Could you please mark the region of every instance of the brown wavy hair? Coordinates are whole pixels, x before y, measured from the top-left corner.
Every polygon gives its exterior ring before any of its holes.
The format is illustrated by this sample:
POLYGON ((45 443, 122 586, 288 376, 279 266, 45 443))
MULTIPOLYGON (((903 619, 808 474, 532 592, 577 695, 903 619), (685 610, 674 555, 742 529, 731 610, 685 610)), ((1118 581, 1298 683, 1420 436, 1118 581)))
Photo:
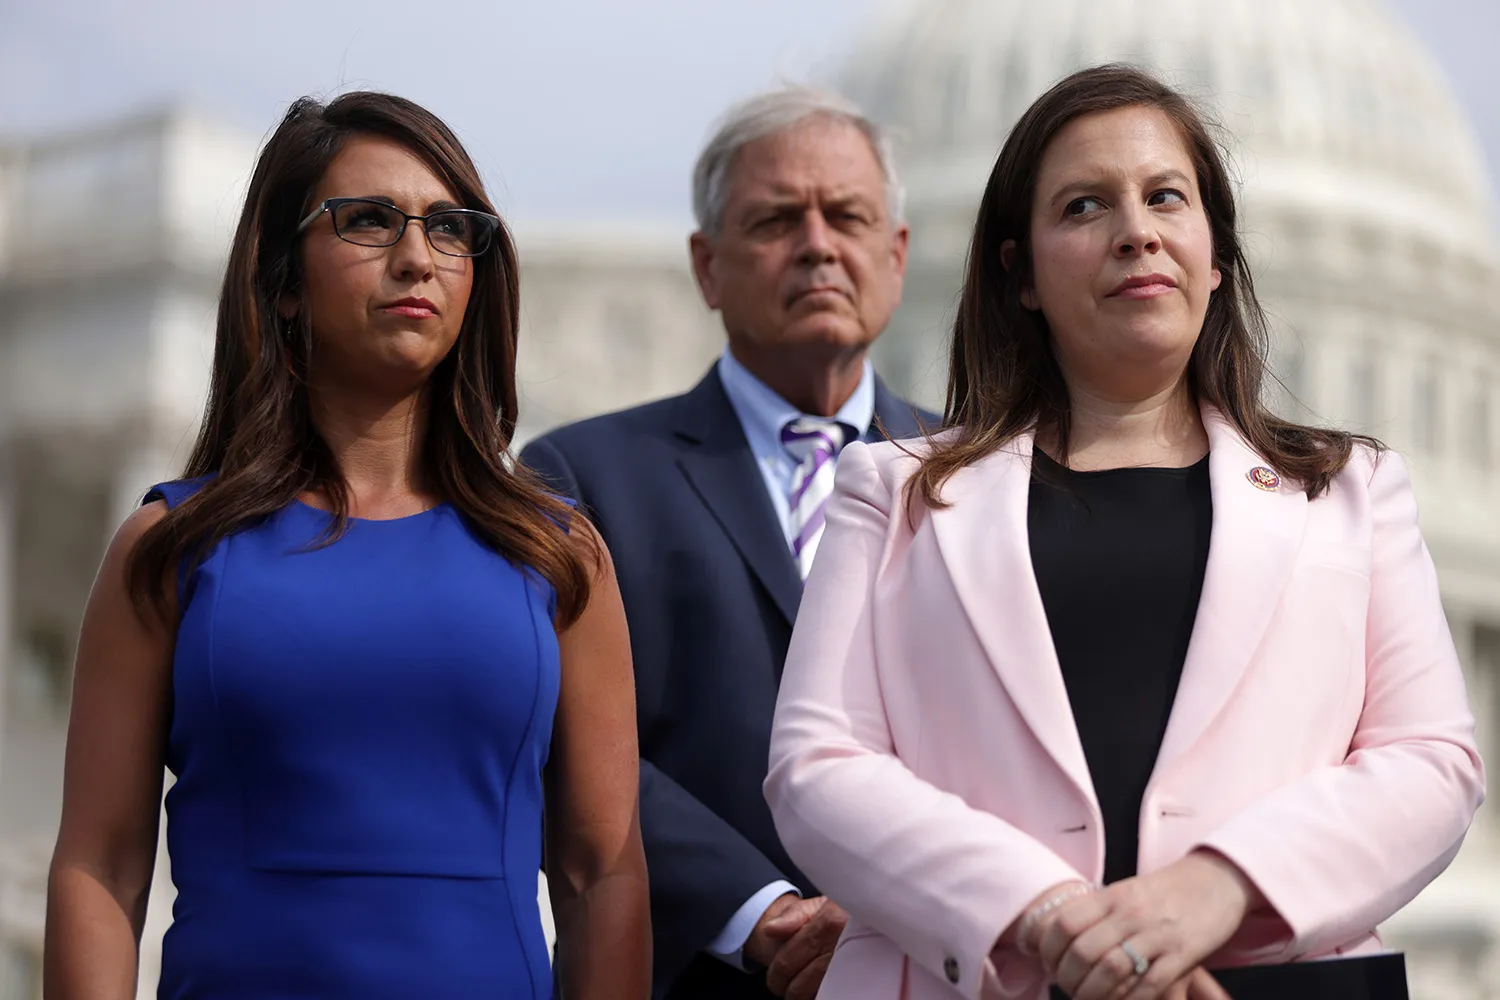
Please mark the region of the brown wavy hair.
MULTIPOLYGON (((319 490, 328 497, 336 519, 323 543, 335 541, 349 526, 349 487, 331 450, 312 422, 306 372, 313 347, 313 332, 304 319, 283 319, 277 305, 302 283, 298 226, 326 169, 347 141, 354 136, 382 136, 415 151, 457 193, 464 207, 495 214, 473 162, 451 130, 437 117, 409 100, 380 93, 354 91, 324 105, 308 97, 293 103, 258 158, 231 249, 219 303, 210 388, 204 418, 183 478, 211 477, 201 489, 147 530, 133 551, 128 570, 130 592, 138 610, 166 615, 171 607, 169 583, 178 567, 200 560, 216 543, 288 506, 304 491, 319 490)), ((586 606, 598 554, 570 539, 567 527, 576 514, 511 457, 509 449, 517 421, 518 272, 514 242, 502 223, 487 254, 472 259, 475 278, 456 345, 434 370, 427 385, 427 420, 421 455, 423 481, 458 510, 478 537, 509 561, 538 573, 555 591, 558 628, 574 622, 586 606)))
POLYGON ((1356 441, 1381 450, 1374 438, 1294 423, 1274 415, 1262 401, 1269 343, 1267 323, 1236 228, 1237 211, 1228 171, 1205 116, 1187 98, 1138 68, 1114 64, 1082 70, 1060 81, 1030 106, 1010 132, 984 190, 967 260, 965 279, 951 341, 950 370, 943 426, 955 431, 932 440, 908 486, 908 502, 943 508, 941 486, 957 471, 981 460, 1034 425, 1054 430, 1064 464, 1069 451, 1070 398, 1045 316, 1022 305, 1022 290, 1032 283, 1031 217, 1041 161, 1051 141, 1063 127, 1080 116, 1131 107, 1153 107, 1175 121, 1190 155, 1211 229, 1214 264, 1222 274, 1188 364, 1187 382, 1195 400, 1214 404, 1267 463, 1314 498, 1322 494, 1349 459, 1356 441), (1014 240, 1013 267, 1002 264, 1002 246, 1014 240))

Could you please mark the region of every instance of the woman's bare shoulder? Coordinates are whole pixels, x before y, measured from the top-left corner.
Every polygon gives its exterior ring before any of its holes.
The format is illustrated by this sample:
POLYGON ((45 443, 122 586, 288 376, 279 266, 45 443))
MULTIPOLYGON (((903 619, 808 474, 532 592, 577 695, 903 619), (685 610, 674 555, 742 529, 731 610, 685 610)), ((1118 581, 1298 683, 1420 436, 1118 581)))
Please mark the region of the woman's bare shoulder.
POLYGON ((169 508, 166 500, 156 500, 139 506, 122 522, 110 544, 108 556, 119 558, 128 557, 145 534, 168 514, 169 508))

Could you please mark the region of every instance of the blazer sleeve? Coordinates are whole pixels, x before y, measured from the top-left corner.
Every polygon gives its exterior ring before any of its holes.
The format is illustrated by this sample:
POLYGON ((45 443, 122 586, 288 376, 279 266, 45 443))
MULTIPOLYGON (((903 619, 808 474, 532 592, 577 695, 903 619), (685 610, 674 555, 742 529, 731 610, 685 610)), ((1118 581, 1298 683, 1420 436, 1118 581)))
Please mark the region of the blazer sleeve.
POLYGON ((867 446, 855 442, 840 455, 835 492, 827 508, 825 533, 801 604, 782 681, 773 730, 766 792, 783 845, 802 870, 856 919, 883 934, 940 981, 950 982, 964 995, 1032 996, 1042 983, 1040 965, 1016 955, 991 962, 997 939, 1034 898, 1060 882, 1086 879, 1041 842, 914 774, 895 753, 881 688, 871 606, 891 517, 905 517, 903 502, 885 484, 867 446))
POLYGON ((1235 815, 1201 844, 1228 857, 1255 883, 1291 934, 1266 961, 1288 960, 1304 954, 1324 952, 1368 932, 1409 902, 1451 862, 1484 795, 1484 775, 1459 660, 1444 616, 1435 569, 1418 527, 1417 509, 1405 464, 1394 452, 1379 455, 1368 486, 1373 527, 1371 589, 1367 621, 1364 706, 1349 752, 1342 764, 1316 769, 1235 815))
MULTIPOLYGON (((768 884, 790 879, 747 838, 651 762, 643 746, 640 767, 640 825, 649 876, 653 940, 653 976, 658 985, 674 982, 697 954, 716 938, 741 906, 768 884)), ((563 448, 546 437, 531 442, 522 452, 522 460, 547 483, 592 513, 592 506, 563 448)), ((637 672, 647 665, 639 649, 634 661, 637 672)))

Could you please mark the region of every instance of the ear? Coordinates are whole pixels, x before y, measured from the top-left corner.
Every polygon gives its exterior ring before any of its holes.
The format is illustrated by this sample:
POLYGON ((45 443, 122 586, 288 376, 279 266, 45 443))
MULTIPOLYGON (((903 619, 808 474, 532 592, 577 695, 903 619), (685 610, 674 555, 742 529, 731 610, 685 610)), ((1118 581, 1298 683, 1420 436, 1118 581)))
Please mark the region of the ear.
POLYGON ((1210 276, 1210 292, 1215 291, 1220 287, 1222 279, 1221 271, 1218 267, 1214 267, 1211 271, 1210 276))
POLYGON ((718 285, 714 272, 715 250, 709 237, 699 230, 691 235, 689 241, 690 257, 694 276, 706 305, 712 310, 720 309, 720 298, 718 285))
MULTIPOLYGON (((1013 239, 1008 239, 1003 242, 1000 250, 1002 267, 1007 271, 1013 270, 1016 265, 1017 242, 1013 239)), ((1034 287, 1029 284, 1023 284, 1021 291, 1021 301, 1024 307, 1033 311, 1039 310, 1039 302, 1036 296, 1034 287)))
POLYGON ((897 225, 894 233, 893 244, 893 262, 898 277, 904 277, 908 258, 910 230, 909 225, 903 222, 897 225))
POLYGON ((286 292, 281 295, 277 304, 277 312, 281 319, 289 321, 295 317, 300 309, 300 299, 292 293, 286 292))

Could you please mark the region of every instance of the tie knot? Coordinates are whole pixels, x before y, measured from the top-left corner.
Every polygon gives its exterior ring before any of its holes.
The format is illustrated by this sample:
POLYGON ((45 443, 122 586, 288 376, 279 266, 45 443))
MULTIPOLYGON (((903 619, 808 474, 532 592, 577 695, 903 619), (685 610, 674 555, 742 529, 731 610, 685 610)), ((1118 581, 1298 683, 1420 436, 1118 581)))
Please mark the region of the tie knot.
POLYGON ((851 429, 832 419, 799 418, 788 422, 781 431, 781 441, 784 447, 799 464, 813 456, 824 458, 837 455, 852 435, 851 429))

